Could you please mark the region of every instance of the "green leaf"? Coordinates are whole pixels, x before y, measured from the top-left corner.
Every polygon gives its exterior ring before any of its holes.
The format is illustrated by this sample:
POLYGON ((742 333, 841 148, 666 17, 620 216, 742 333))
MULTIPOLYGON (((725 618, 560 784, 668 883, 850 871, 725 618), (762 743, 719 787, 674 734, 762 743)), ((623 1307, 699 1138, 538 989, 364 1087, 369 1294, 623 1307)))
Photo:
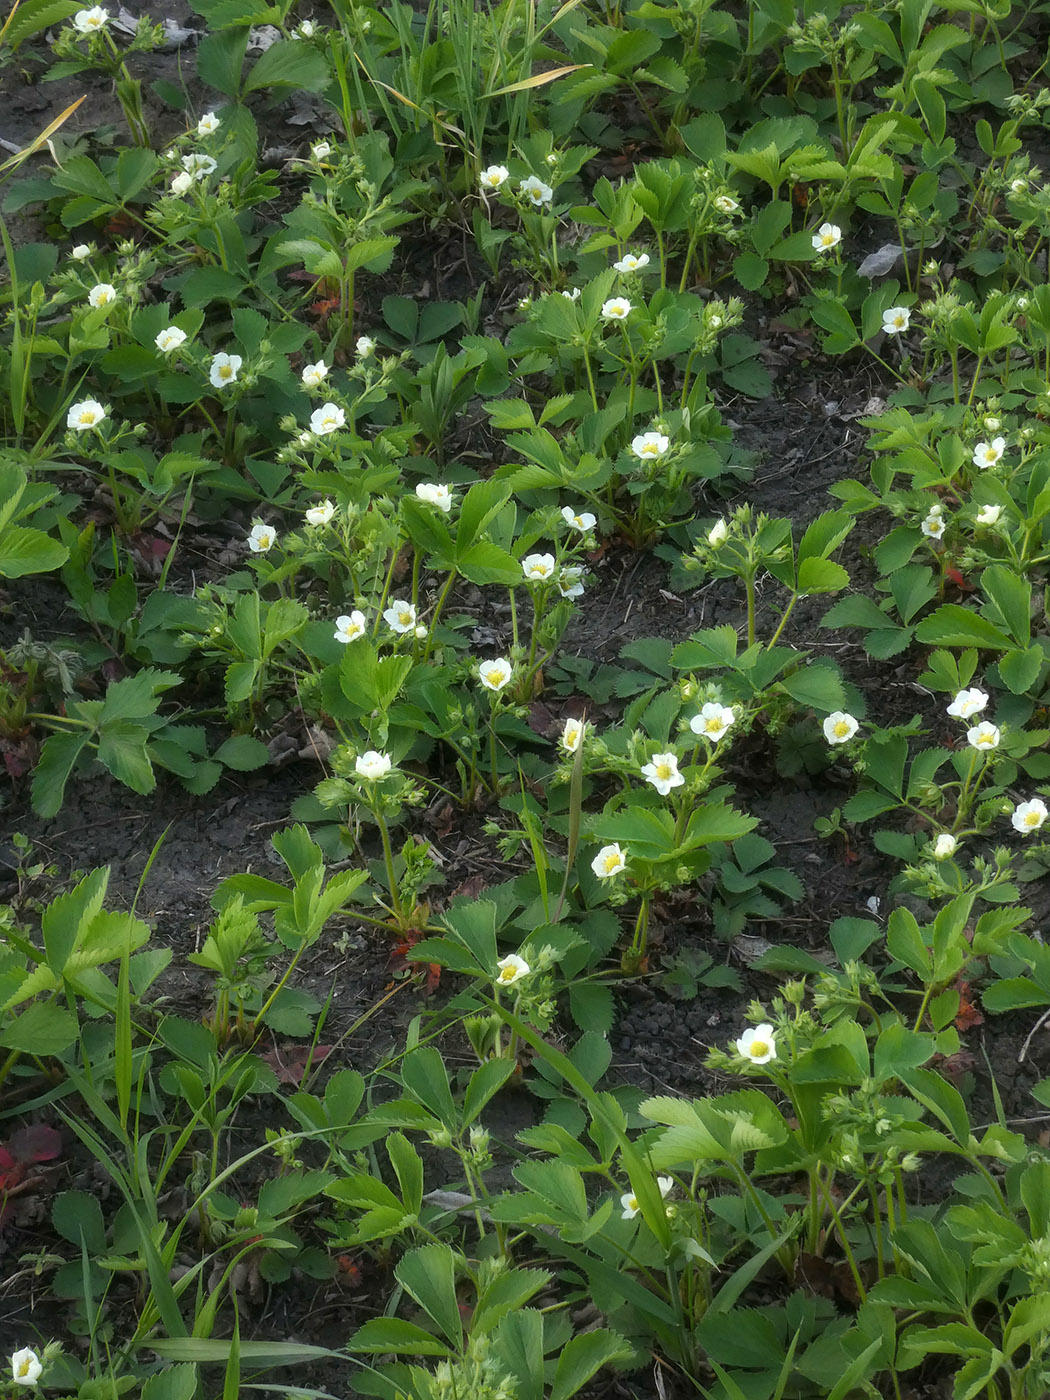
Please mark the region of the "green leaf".
POLYGON ((916 629, 916 638, 925 645, 975 647, 1004 651, 1013 649, 1012 638, 981 616, 958 604, 944 604, 929 617, 920 622, 916 629))
POLYGON ((165 1367, 162 1371, 147 1378, 142 1387, 141 1400, 192 1400, 197 1388, 197 1367, 190 1363, 182 1363, 177 1365, 165 1367))
POLYGON ((246 79, 243 90, 245 94, 269 88, 282 87, 311 92, 321 92, 330 80, 328 63, 324 55, 308 44, 291 40, 282 40, 274 44, 261 55, 246 79))
POLYGON ((515 1072, 515 1064, 511 1059, 500 1058, 486 1061, 472 1074, 464 1099, 462 1125, 465 1128, 470 1125, 494 1096, 501 1090, 515 1072))
POLYGON ((447 1245, 436 1243, 419 1247, 411 1251, 400 1260, 394 1271, 398 1281, 439 1327, 449 1341, 458 1346, 462 1340, 462 1321, 456 1293, 453 1252, 447 1245))
POLYGON ((840 675, 830 665, 815 663, 785 677, 779 682, 780 688, 799 704, 827 713, 844 709, 846 702, 840 675))
POLYGON ((269 760, 269 752, 266 745, 260 740, 248 735, 235 735, 226 740, 213 755, 215 760, 236 771, 253 771, 265 765, 269 760))
POLYGON ((0 533, 0 576, 12 578, 52 571, 62 566, 69 557, 68 549, 35 527, 9 526, 0 533))
POLYGON ((567 1400, 574 1395, 604 1366, 629 1357, 632 1351, 621 1336, 605 1329, 595 1329, 572 1337, 559 1356, 550 1393, 550 1400, 567 1400))
POLYGON ((52 734, 44 743, 39 761, 33 776, 31 793, 33 810, 39 817, 48 818, 55 816, 62 806, 66 784, 77 760, 90 738, 85 730, 76 732, 52 734))
POLYGON ((142 795, 152 792, 156 785, 156 778, 146 747, 150 730, 131 720, 118 720, 99 734, 98 758, 120 782, 142 795))
POLYGON ((52 1204, 52 1223, 60 1236, 76 1246, 78 1250, 85 1248, 90 1256, 102 1256, 106 1249, 106 1231, 100 1204, 96 1198, 83 1191, 67 1191, 59 1194, 52 1204))
POLYGON ((0 1047, 41 1058, 61 1054, 79 1039, 80 1029, 77 1020, 70 1012, 52 1002, 37 1001, 0 1029, 0 1047))
POLYGON ((1031 635, 1031 584, 1003 565, 992 565, 985 569, 981 576, 981 587, 987 598, 988 610, 1002 622, 1016 646, 1021 649, 1027 646, 1031 635))
POLYGON ((347 1345, 347 1350, 352 1353, 366 1353, 377 1354, 392 1353, 400 1355, 435 1356, 444 1357, 450 1354, 448 1347, 432 1334, 410 1322, 397 1318, 375 1318, 365 1323, 353 1336, 347 1345))
POLYGON ((1011 650, 999 660, 998 667, 1000 676, 1012 693, 1019 695, 1027 693, 1034 685, 1047 659, 1039 643, 1034 643, 1025 650, 1011 650))

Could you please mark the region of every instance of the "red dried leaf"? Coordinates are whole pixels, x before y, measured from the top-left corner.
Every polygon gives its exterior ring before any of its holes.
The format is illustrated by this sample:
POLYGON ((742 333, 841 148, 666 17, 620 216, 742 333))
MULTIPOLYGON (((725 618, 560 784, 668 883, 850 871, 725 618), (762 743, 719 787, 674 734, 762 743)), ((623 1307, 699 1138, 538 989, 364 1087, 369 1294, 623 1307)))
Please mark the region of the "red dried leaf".
POLYGON ((334 1047, 330 1045, 318 1045, 313 1047, 296 1045, 283 1045, 272 1049, 262 1057, 264 1061, 274 1072, 280 1083, 297 1086, 301 1085, 308 1068, 319 1064, 329 1055, 334 1047))
POLYGON ((37 1123, 25 1126, 14 1133, 8 1140, 8 1149, 18 1161, 25 1163, 35 1163, 51 1161, 59 1157, 62 1149, 62 1139, 59 1131, 48 1125, 37 1123))
POLYGON ((971 999, 971 986, 967 981, 960 979, 953 985, 960 998, 958 1011, 955 1020, 955 1026, 961 1032, 980 1025, 984 1023, 983 1014, 971 999))

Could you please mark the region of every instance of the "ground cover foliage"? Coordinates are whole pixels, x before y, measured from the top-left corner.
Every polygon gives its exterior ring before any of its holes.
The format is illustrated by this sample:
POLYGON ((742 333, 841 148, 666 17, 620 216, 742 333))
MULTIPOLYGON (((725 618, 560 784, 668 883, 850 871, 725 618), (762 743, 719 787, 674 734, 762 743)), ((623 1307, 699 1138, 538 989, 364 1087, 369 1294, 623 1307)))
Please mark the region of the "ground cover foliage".
POLYGON ((974 0, 792 7, 781 0, 302 6, 219 0, 139 16, 67 0, 21 0, 0 34, 0 81, 14 124, 0 175, 6 264, 0 332, 0 745, 8 777, 0 963, 0 1239, 11 1392, 176 1400, 256 1389, 292 1395, 567 1400, 576 1393, 708 1397, 1032 1397, 1050 1390, 1050 1148, 1042 1132, 1050 963, 1039 928, 1046 911, 1050 289, 1046 274, 1046 7, 974 0))

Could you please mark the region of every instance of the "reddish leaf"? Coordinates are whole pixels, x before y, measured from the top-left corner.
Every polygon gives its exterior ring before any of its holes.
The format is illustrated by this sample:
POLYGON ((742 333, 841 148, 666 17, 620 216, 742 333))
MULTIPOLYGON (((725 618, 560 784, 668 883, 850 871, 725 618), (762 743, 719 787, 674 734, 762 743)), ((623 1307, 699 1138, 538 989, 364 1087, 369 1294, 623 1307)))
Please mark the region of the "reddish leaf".
POLYGON ((960 979, 953 985, 960 998, 958 1011, 955 1020, 955 1026, 961 1032, 983 1024, 984 1020, 983 1015, 971 1000, 971 986, 967 981, 960 979))
POLYGON ((15 1132, 8 1141, 8 1148, 17 1160, 27 1163, 45 1162, 54 1160, 60 1156, 62 1148, 62 1139, 59 1131, 48 1125, 37 1123, 28 1125, 15 1132))
POLYGON ((308 1068, 320 1063, 329 1055, 334 1047, 330 1045, 305 1046, 295 1045, 285 1045, 280 1047, 276 1046, 262 1057, 274 1072, 279 1082, 296 1086, 300 1086, 308 1068))

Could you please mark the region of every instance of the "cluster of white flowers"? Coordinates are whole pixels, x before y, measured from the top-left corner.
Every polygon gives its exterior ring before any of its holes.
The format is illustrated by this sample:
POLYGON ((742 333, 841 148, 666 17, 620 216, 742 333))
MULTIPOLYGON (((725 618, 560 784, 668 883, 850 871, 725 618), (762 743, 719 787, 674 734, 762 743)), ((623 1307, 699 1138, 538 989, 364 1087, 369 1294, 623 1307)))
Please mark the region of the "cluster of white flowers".
MULTIPOLYGON (((989 700, 988 694, 977 687, 961 689, 946 708, 946 712, 950 717, 967 721, 984 710, 989 700)), ((989 721, 983 721, 967 729, 967 742, 978 751, 990 751, 998 747, 1000 740, 1000 730, 989 721)))

